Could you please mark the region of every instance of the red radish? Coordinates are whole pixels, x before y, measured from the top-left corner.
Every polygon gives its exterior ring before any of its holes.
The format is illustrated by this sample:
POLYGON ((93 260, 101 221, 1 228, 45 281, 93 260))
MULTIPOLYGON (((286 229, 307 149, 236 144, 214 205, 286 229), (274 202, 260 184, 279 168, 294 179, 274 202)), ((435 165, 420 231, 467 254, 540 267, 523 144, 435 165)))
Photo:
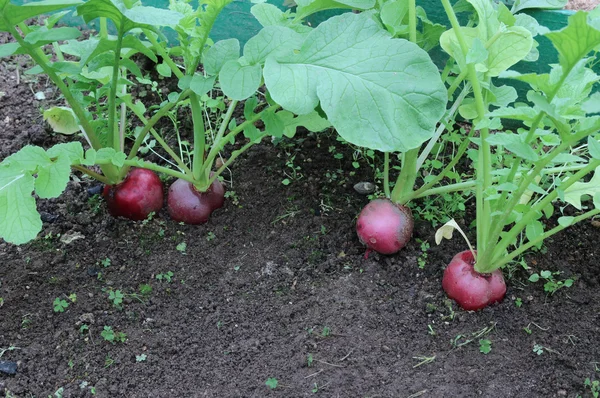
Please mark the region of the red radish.
POLYGON ((161 181, 157 175, 151 170, 140 168, 136 168, 131 170, 123 182, 116 185, 105 185, 103 192, 103 196, 107 202, 109 213, 116 217, 120 216, 134 220, 141 220, 146 219, 151 212, 157 212, 163 207, 163 186, 161 181))
POLYGON ((372 249, 382 254, 394 254, 404 247, 411 237, 414 225, 414 221, 410 209, 405 206, 395 204, 387 199, 377 199, 372 201, 364 207, 358 217, 356 228, 359 240, 368 247, 365 258, 372 249))
POLYGON ((504 298, 506 291, 506 285, 501 270, 497 269, 491 273, 482 274, 474 270, 474 264, 475 262, 472 251, 468 250, 459 253, 455 256, 445 270, 442 282, 442 286, 448 297, 456 301, 464 310, 479 310, 489 305, 500 301, 504 298))
POLYGON ((224 205, 224 186, 217 180, 214 181, 206 192, 201 192, 196 189, 193 184, 185 180, 179 179, 173 183, 169 189, 167 203, 169 215, 176 221, 183 222, 187 224, 201 224, 207 222, 211 213, 224 205))

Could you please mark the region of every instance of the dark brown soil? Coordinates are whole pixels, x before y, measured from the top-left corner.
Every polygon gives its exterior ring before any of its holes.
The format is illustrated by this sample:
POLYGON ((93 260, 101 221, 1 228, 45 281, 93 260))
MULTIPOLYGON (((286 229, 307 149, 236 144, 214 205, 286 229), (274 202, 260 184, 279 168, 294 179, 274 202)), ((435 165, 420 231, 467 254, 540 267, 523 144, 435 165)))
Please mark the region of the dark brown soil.
MULTIPOLYGON (((108 216, 104 204, 89 199, 87 190, 96 183, 82 178, 70 183, 66 193, 57 199, 39 202, 49 221, 36 241, 20 247, 0 242, 0 348, 19 347, 3 353, 1 359, 19 363, 16 375, 0 374, 0 390, 8 397, 47 397, 63 387, 62 397, 67 397, 160 397, 560 397, 593 396, 583 380, 600 378, 600 274, 597 257, 600 232, 590 223, 581 224, 549 241, 543 253, 528 255, 529 272, 516 265, 511 270, 507 298, 500 304, 476 313, 462 311, 446 300, 441 287, 442 268, 465 246, 460 238, 435 246, 432 225, 418 221, 413 240, 399 255, 365 257, 354 231, 354 218, 368 200, 351 189, 355 182, 372 179, 372 171, 364 162, 353 176, 352 153, 336 141, 333 134, 303 135, 282 145, 258 144, 236 163, 228 190, 236 195, 203 226, 183 226, 170 221, 164 210, 149 222, 133 222, 108 216), (528 273, 539 270, 562 271, 557 279, 576 278, 575 285, 548 296, 540 283, 528 283, 528 273), (303 176, 284 187, 287 153, 296 153, 295 163, 303 176), (105 325, 126 334, 126 342, 111 344, 100 337, 105 325), (78 297, 63 313, 54 313, 52 302, 58 297, 67 300, 71 293, 78 297), (127 293, 122 309, 115 308, 107 297, 111 290, 127 293), (423 255, 418 239, 431 243, 423 270, 417 264, 423 255), (480 353, 479 339, 491 340, 491 353, 480 353), (140 284, 152 285, 152 292, 144 297, 137 295, 140 284), (60 239, 78 233, 85 237, 65 244, 60 239), (272 391, 264 384, 270 378, 277 378, 279 385, 272 391), (329 146, 344 154, 344 160, 335 160, 329 146), (155 277, 172 271, 172 282, 155 277), (488 327, 486 336, 476 335, 488 327)), ((28 143, 47 145, 66 139, 49 134, 39 112, 46 105, 34 99, 34 92, 47 90, 44 79, 23 78, 24 65, 4 60, 0 65, 0 159, 28 143)), ((45 97, 54 99, 51 89, 45 97)))

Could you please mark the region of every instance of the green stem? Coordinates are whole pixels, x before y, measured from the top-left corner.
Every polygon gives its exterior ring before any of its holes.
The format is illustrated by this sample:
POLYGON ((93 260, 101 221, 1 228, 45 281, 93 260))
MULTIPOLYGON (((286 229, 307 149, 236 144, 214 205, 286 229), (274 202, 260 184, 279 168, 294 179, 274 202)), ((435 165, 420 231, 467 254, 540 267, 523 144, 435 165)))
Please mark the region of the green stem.
MULTIPOLYGON (((489 201, 484 200, 484 196, 487 189, 491 183, 491 149, 487 140, 489 133, 489 129, 485 128, 480 130, 480 143, 477 172, 476 205, 477 241, 478 253, 483 252, 487 246, 487 233, 490 227, 490 217, 491 211, 489 201)), ((477 73, 473 64, 467 64, 468 77, 473 89, 478 117, 475 121, 477 123, 485 117, 486 111, 486 107, 477 73)), ((442 4, 453 28, 463 54, 468 54, 468 47, 460 26, 449 0, 442 0, 442 4)))
POLYGON ((389 163, 390 161, 389 156, 389 152, 384 152, 384 188, 383 186, 384 192, 386 197, 389 198, 391 197, 389 183, 389 163))
POLYGON ((600 165, 600 160, 596 160, 589 163, 587 166, 568 178, 560 185, 560 189, 556 188, 537 203, 507 232, 493 249, 486 266, 492 268, 492 271, 498 267, 497 262, 505 255, 505 251, 518 235, 531 221, 535 220, 537 214, 558 197, 559 191, 563 192, 569 187, 580 180, 600 165))
POLYGON ((115 150, 120 151, 120 138, 118 132, 116 117, 116 97, 118 85, 118 81, 120 72, 119 65, 121 58, 121 51, 124 32, 122 27, 120 27, 118 32, 117 39, 114 51, 115 52, 114 57, 113 72, 108 100, 108 142, 115 150))
POLYGON ((213 162, 219 152, 215 143, 219 143, 222 139, 228 126, 237 105, 238 104, 238 100, 232 100, 229 105, 228 109, 222 120, 217 133, 213 140, 213 144, 208 154, 204 163, 204 170, 201 171, 209 175, 212 168, 213 162))
MULTIPOLYGON (((133 145, 128 157, 128 160, 132 160, 136 155, 146 136, 157 122, 164 116, 169 113, 172 108, 181 101, 188 97, 190 93, 190 90, 184 90, 179 96, 176 102, 170 102, 165 105, 149 119, 147 124, 143 128, 138 135, 133 145)), ((129 167, 126 166, 121 169, 121 177, 127 174, 129 167)))
MULTIPOLYGON (((562 143, 537 162, 535 166, 519 183, 519 187, 512 195, 508 203, 504 202, 503 211, 501 215, 494 220, 494 227, 490 230, 489 237, 489 242, 497 242, 510 215, 524 193, 528 190, 529 186, 534 180, 536 176, 540 175, 546 166, 557 156, 562 153, 574 143, 589 135, 590 131, 586 130, 573 135, 570 140, 562 143)), ((484 257, 487 261, 485 262, 491 262, 491 257, 495 248, 491 246, 484 251, 479 252, 477 256, 484 257)), ((516 171, 511 170, 511 175, 516 177, 516 171)))
POLYGON ((469 134, 463 141, 459 147, 455 155, 452 159, 441 172, 437 175, 430 181, 417 190, 413 192, 408 196, 402 199, 405 203, 413 199, 419 197, 432 195, 428 191, 436 184, 444 178, 454 167, 462 157, 468 148, 470 142, 469 138, 474 134, 472 129, 469 134))
MULTIPOLYGON (((86 133, 88 139, 94 149, 98 150, 103 147, 95 133, 94 129, 88 120, 87 114, 72 94, 68 87, 60 77, 54 71, 44 55, 38 53, 39 48, 33 48, 27 43, 24 40, 19 33, 14 27, 10 26, 8 30, 15 39, 27 52, 30 57, 34 60, 36 64, 40 66, 50 79, 58 88, 77 117, 81 126, 86 133)), ((107 165, 101 169, 105 176, 111 181, 116 181, 118 177, 118 172, 114 165, 107 165)))
POLYGON ((110 185, 114 183, 104 176, 97 173, 83 166, 79 165, 71 165, 72 168, 90 176, 91 177, 105 184, 110 185))
POLYGON ((178 79, 182 79, 184 76, 184 74, 174 62, 171 58, 166 50, 156 39, 155 34, 148 29, 144 29, 142 30, 159 55, 163 58, 163 61, 167 64, 178 79))
MULTIPOLYGON (((181 172, 171 169, 167 167, 161 166, 151 162, 147 162, 136 158, 137 159, 128 159, 124 161, 123 165, 128 169, 132 167, 143 168, 151 170, 160 173, 166 174, 173 177, 186 180, 187 181, 193 183, 194 181, 192 177, 181 172)), ((104 160, 96 163, 100 165, 108 164, 112 161, 109 160, 104 160)))
POLYGON ((232 164, 235 159, 247 150, 252 146, 258 142, 250 141, 238 150, 232 151, 231 155, 223 165, 209 178, 207 187, 210 187, 215 180, 232 164))
POLYGON ((495 262, 495 269, 499 268, 504 265, 508 263, 523 253, 527 250, 537 245, 542 242, 549 237, 576 223, 594 216, 600 214, 600 209, 593 209, 588 211, 581 215, 574 218, 572 223, 568 225, 563 226, 559 225, 547 231, 543 234, 525 244, 521 246, 517 249, 507 255, 505 255, 500 259, 495 262))
POLYGON ((467 76, 467 70, 463 70, 455 79, 451 85, 448 90, 448 98, 452 98, 453 95, 455 91, 458 87, 464 80, 467 76))
POLYGON ((206 143, 204 119, 202 113, 202 109, 199 98, 195 93, 191 92, 190 95, 190 103, 192 111, 193 129, 193 150, 192 171, 194 179, 201 185, 204 185, 208 179, 208 174, 204 171, 205 149, 206 143))
POLYGON ((416 0, 409 0, 409 5, 408 9, 409 13, 409 37, 410 41, 416 44, 417 43, 416 18, 416 0))
MULTIPOLYGON (((161 136, 152 126, 149 130, 150 133, 161 146, 177 164, 180 169, 186 174, 192 175, 191 171, 178 155, 174 152, 161 136)), ((148 125, 150 123, 141 112, 139 112, 137 108, 129 105, 129 108, 140 120, 144 125, 148 125)))
POLYGON ((413 193, 417 175, 417 168, 416 168, 419 152, 419 148, 415 148, 404 153, 401 171, 391 193, 390 199, 393 203, 406 204, 406 202, 401 201, 403 198, 408 196, 413 193))

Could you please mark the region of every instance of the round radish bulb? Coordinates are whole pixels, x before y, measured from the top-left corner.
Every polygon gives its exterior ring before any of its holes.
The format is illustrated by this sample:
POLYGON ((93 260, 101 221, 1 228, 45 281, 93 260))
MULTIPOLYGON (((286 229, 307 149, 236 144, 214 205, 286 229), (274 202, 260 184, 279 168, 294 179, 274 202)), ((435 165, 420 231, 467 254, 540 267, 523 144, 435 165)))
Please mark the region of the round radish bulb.
POLYGON ((502 273, 499 269, 489 273, 483 274, 474 270, 474 262, 473 253, 469 250, 457 254, 452 260, 445 270, 442 282, 442 286, 448 297, 456 301, 464 310, 479 310, 489 305, 500 301, 504 298, 506 291, 506 285, 502 273))
POLYGON ((223 206, 225 188, 218 180, 214 181, 206 192, 200 192, 189 182, 178 178, 169 189, 167 203, 169 214, 173 220, 190 224, 201 224, 207 222, 211 213, 215 210, 223 206))
POLYGON ((358 236, 361 242, 367 246, 367 255, 370 250, 374 250, 382 254, 394 254, 404 247, 411 237, 414 225, 413 217, 410 209, 404 206, 392 203, 389 199, 377 199, 372 201, 364 207, 358 217, 356 228, 358 236))
POLYGON ((151 212, 157 212, 163 207, 163 186, 161 180, 152 170, 137 168, 131 170, 123 182, 115 185, 105 185, 103 192, 103 196, 107 202, 109 213, 116 217, 120 216, 134 220, 145 220, 151 212))

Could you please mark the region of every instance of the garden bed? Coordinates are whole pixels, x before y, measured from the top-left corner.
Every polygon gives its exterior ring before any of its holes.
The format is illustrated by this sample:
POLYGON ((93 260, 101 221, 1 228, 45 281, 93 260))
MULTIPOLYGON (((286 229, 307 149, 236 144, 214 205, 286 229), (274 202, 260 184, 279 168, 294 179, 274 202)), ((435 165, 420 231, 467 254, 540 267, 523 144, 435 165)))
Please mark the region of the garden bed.
MULTIPOLYGON (((529 273, 518 264, 510 268, 507 297, 502 303, 477 312, 465 312, 447 300, 441 288, 442 271, 454 253, 465 249, 460 238, 435 247, 432 224, 418 219, 413 241, 396 256, 371 254, 367 260, 354 230, 354 217, 369 200, 353 191, 352 184, 373 179, 371 168, 362 160, 357 171, 352 165, 352 153, 331 134, 302 134, 275 147, 266 142, 251 149, 232 167, 233 195, 205 226, 184 226, 171 221, 164 210, 146 223, 109 217, 103 203, 89 197, 88 190, 97 184, 85 179, 71 181, 65 194, 54 200, 39 201, 46 222, 38 239, 24 246, 0 243, 0 348, 19 347, 3 353, 1 360, 18 362, 16 375, 0 374, 0 389, 8 397, 45 397, 61 390, 64 397, 178 397, 182 396, 231 397, 449 397, 592 397, 583 381, 598 378, 600 365, 600 274, 597 267, 598 227, 585 221, 547 241, 542 253, 526 255, 529 273), (530 272, 557 271, 556 280, 575 279, 573 286, 548 295, 541 282, 529 283, 530 272), (293 154, 302 176, 283 186, 287 163, 293 154), (109 343, 100 333, 108 326, 127 335, 124 342, 109 343), (109 299, 110 291, 126 294, 120 310, 109 299), (70 304, 63 313, 52 310, 56 297, 70 304), (489 340, 492 351, 486 352, 479 340, 489 340), (153 291, 143 295, 139 285, 150 285, 153 291), (80 237, 67 244, 64 238, 80 237)), ((4 59, 0 65, 0 159, 29 143, 47 147, 65 138, 49 134, 39 111, 45 106, 33 94, 42 91, 50 102, 56 94, 44 79, 26 79, 16 71, 24 67, 4 59)), ((468 225, 474 216, 467 213, 461 225, 468 225)))

